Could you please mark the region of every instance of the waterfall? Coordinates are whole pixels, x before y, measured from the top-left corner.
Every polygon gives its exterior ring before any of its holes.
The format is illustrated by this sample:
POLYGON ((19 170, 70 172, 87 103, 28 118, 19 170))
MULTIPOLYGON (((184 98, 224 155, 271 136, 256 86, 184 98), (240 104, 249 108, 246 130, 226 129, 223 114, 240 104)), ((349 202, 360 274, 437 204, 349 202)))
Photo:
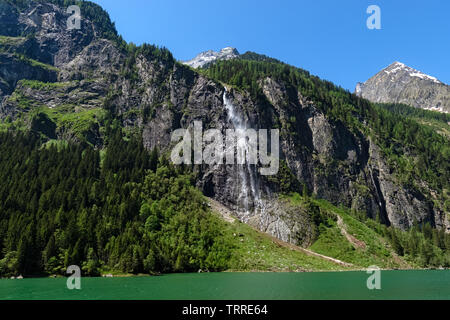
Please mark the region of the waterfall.
MULTIPOLYGON (((237 150, 245 150, 246 156, 246 161, 244 165, 236 164, 239 181, 235 184, 238 189, 238 198, 237 205, 239 210, 244 209, 242 220, 246 221, 251 213, 264 210, 264 206, 262 201, 257 169, 255 165, 251 165, 249 159, 249 149, 250 147, 246 137, 238 137, 237 142, 237 150)), ((226 88, 223 97, 224 105, 227 112, 227 119, 230 125, 236 130, 243 130, 250 129, 247 122, 236 108, 227 96, 228 92, 226 88)))

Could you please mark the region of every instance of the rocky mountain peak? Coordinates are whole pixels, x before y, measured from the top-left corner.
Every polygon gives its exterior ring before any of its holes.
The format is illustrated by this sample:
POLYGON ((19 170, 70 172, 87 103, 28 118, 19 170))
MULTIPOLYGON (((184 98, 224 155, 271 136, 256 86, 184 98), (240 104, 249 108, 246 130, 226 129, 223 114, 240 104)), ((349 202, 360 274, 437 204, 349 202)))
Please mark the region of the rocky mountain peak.
POLYGON ((236 48, 230 47, 226 47, 224 48, 220 51, 220 55, 221 54, 229 56, 238 56, 239 54, 238 50, 236 48))
POLYGON ((401 103, 424 109, 448 113, 450 112, 450 87, 436 78, 406 65, 403 63, 396 61, 372 77, 364 83, 358 83, 355 90, 356 94, 373 102, 386 103, 401 103))
POLYGON ((211 50, 206 51, 201 53, 191 60, 182 63, 189 66, 195 68, 200 68, 205 67, 214 62, 218 60, 228 60, 238 58, 240 55, 237 49, 232 47, 225 47, 218 52, 211 50))
POLYGON ((389 75, 393 78, 400 76, 404 76, 405 75, 411 77, 416 77, 424 80, 428 80, 437 83, 442 83, 436 78, 428 75, 422 72, 412 68, 400 62, 396 61, 389 66, 383 70, 384 73, 389 75))

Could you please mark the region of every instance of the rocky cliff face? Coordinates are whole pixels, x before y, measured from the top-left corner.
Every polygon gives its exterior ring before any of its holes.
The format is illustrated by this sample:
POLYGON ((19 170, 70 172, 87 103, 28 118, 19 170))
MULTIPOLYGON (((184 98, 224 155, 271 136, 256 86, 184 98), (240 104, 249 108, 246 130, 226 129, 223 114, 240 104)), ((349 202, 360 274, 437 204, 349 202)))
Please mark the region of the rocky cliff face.
POLYGON ((450 87, 437 79, 405 65, 399 62, 395 62, 374 76, 364 83, 358 83, 356 89, 356 94, 373 102, 390 103, 401 103, 424 109, 450 113, 450 87))
POLYGON ((109 89, 112 74, 118 74, 126 55, 111 41, 101 37, 101 27, 84 16, 79 29, 67 29, 67 21, 70 16, 63 7, 50 3, 31 1, 20 8, 8 1, 0 0, 2 11, 0 18, 0 115, 9 121, 30 127, 33 122, 32 117, 52 114, 56 117, 50 121, 61 120, 60 123, 53 124, 55 128, 54 136, 63 139, 70 139, 80 142, 87 142, 96 146, 102 146, 99 121, 102 111, 102 106, 109 89), (61 119, 63 114, 72 114, 71 121, 61 119))
MULTIPOLYGON (((177 128, 187 128, 195 121, 202 121, 204 128, 218 128, 225 136, 225 130, 234 128, 237 124, 230 120, 230 107, 235 112, 243 126, 256 129, 280 128, 281 166, 319 197, 361 211, 374 218, 379 216, 382 221, 400 228, 408 228, 415 220, 450 229, 446 214, 430 197, 409 190, 398 183, 377 145, 366 136, 351 131, 342 124, 330 121, 308 98, 270 77, 260 80, 259 85, 266 99, 258 101, 245 91, 228 88, 167 57, 163 58, 145 51, 131 54, 110 41, 97 36, 95 24, 84 20, 80 31, 66 31, 64 9, 48 4, 38 4, 20 12, 11 7, 6 8, 17 15, 0 18, 0 25, 10 25, 10 19, 15 19, 20 30, 32 29, 35 36, 28 39, 7 37, 10 50, 2 43, 0 61, 11 61, 2 65, 0 76, 5 80, 4 96, 0 111, 1 118, 27 119, 29 128, 33 128, 32 111, 48 122, 42 133, 62 139, 84 140, 99 148, 103 146, 101 113, 107 110, 124 125, 125 130, 142 133, 144 145, 149 149, 157 147, 164 151, 171 151, 171 134, 177 128), (14 57, 20 50, 36 60, 27 60, 30 66, 14 57), (58 112, 77 118, 72 124, 66 121, 58 122, 58 112), (20 79, 35 79, 39 82, 20 81, 20 79)), ((285 241, 297 244, 308 244, 311 240, 311 215, 307 212, 299 212, 279 197, 281 189, 277 179, 259 176, 253 167, 233 165, 202 166, 193 167, 198 176, 197 185, 204 193, 232 209, 240 219, 285 241)), ((13 28, 0 29, 6 35, 16 35, 13 28)))

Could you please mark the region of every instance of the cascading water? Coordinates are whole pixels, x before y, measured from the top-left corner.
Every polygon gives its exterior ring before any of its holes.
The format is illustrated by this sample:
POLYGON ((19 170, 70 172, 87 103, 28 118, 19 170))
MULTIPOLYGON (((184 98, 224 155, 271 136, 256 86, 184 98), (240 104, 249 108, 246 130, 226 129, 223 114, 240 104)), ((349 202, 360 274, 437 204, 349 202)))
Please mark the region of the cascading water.
MULTIPOLYGON (((239 210, 244 209, 242 220, 245 222, 252 212, 263 211, 264 207, 261 195, 257 169, 255 165, 250 164, 249 157, 249 152, 250 146, 246 137, 239 137, 237 140, 237 150, 245 150, 246 161, 244 165, 237 164, 236 166, 239 180, 236 184, 236 188, 238 188, 238 198, 237 205, 239 210)), ((249 129, 247 121, 243 119, 242 115, 238 112, 233 104, 227 96, 228 92, 226 88, 223 97, 224 103, 228 116, 228 121, 236 131, 249 129)))

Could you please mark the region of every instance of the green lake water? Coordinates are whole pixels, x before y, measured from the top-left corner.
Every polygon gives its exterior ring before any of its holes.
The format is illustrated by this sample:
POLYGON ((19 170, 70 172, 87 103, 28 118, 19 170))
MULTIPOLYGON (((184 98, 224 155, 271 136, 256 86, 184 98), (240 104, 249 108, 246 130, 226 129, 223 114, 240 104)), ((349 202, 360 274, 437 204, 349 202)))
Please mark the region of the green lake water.
POLYGON ((81 278, 81 290, 67 290, 66 278, 56 279, 43 278, 37 279, 11 280, 0 280, 0 300, 7 300, 262 300, 343 299, 450 299, 450 270, 428 270, 424 271, 381 271, 381 290, 368 290, 366 284, 369 275, 365 272, 329 272, 307 273, 214 273, 192 274, 176 274, 153 277, 102 278, 81 278))

